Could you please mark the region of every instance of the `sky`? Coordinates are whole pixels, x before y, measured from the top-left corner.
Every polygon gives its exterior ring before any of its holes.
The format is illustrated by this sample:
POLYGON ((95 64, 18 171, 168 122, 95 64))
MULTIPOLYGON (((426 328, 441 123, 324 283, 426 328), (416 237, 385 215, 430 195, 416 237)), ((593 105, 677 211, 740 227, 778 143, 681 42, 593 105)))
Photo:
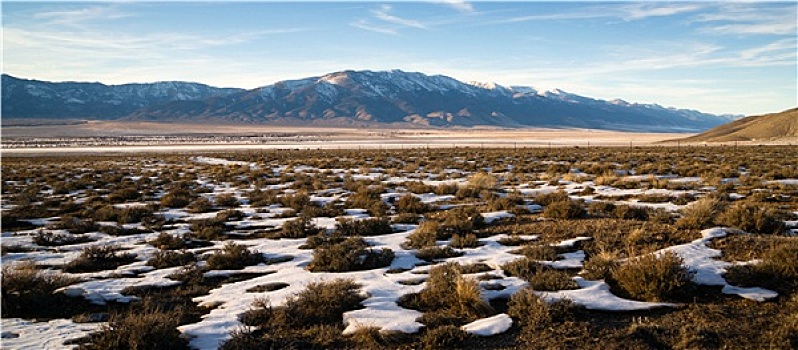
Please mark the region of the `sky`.
POLYGON ((177 80, 198 82, 221 87, 255 88, 280 81, 321 75, 342 70, 399 70, 446 75, 462 81, 494 82, 505 86, 522 85, 544 90, 556 88, 585 96, 694 109, 709 113, 750 115, 776 112, 797 106, 797 2, 695 2, 673 1, 661 2, 538 2, 471 2, 450 0, 422 2, 327 1, 315 2, 221 1, 29 2, 2 1, 2 72, 22 78, 56 81, 97 81, 108 84, 177 80))

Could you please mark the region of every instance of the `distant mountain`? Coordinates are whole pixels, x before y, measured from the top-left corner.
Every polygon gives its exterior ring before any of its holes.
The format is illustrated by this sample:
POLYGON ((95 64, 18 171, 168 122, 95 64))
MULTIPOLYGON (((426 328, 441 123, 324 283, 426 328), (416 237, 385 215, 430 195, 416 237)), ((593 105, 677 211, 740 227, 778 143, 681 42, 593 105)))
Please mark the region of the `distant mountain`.
POLYGON ((160 82, 145 84, 106 85, 100 83, 66 82, 57 83, 35 80, 20 79, 4 74, 2 78, 2 118, 65 118, 110 119, 125 117, 140 109, 175 101, 183 101, 200 100, 227 95, 245 90, 242 89, 217 88, 202 84, 183 82, 160 82))
POLYGON ((783 112, 756 116, 752 116, 736 120, 709 130, 703 133, 687 138, 681 139, 681 141, 696 142, 719 142, 742 141, 767 141, 792 140, 798 139, 798 108, 794 108, 783 112))
POLYGON ((732 117, 707 114, 692 110, 668 108, 659 105, 629 103, 621 100, 605 101, 572 94, 560 90, 540 91, 530 87, 506 87, 494 84, 466 83, 444 76, 394 71, 344 71, 311 78, 284 81, 251 90, 219 89, 192 83, 164 83, 109 86, 100 84, 72 83, 46 83, 3 77, 3 114, 25 117, 69 117, 120 118, 136 120, 196 122, 202 121, 302 125, 387 125, 454 127, 486 126, 507 127, 560 127, 662 132, 697 132, 728 122, 732 117), (15 82, 7 94, 6 80, 15 82))

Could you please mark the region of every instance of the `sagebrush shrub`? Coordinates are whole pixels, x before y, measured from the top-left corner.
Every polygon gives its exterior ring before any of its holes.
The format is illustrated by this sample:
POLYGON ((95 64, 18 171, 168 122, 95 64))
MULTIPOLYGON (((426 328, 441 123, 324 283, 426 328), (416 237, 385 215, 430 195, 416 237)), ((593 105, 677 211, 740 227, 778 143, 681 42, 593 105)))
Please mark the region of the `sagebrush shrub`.
POLYGON ((557 248, 553 246, 546 244, 542 244, 538 245, 528 245, 516 250, 511 252, 523 255, 529 259, 533 260, 542 261, 556 261, 559 257, 559 253, 557 248))
POLYGON ((296 219, 284 222, 278 237, 285 238, 303 238, 319 234, 322 230, 314 225, 309 217, 303 215, 296 219))
POLYGON ((147 265, 157 268, 164 268, 187 265, 196 262, 195 254, 187 251, 179 251, 162 250, 155 253, 151 259, 147 263, 147 265))
POLYGON ((475 234, 469 234, 463 235, 455 234, 452 238, 450 245, 451 247, 460 249, 465 248, 477 248, 480 244, 478 239, 475 234))
POLYGON ((17 265, 4 266, 2 270, 2 317, 22 317, 53 306, 54 293, 57 289, 80 282, 80 280, 54 271, 43 271, 39 269, 32 263, 25 263, 17 265))
POLYGON ((79 217, 71 215, 64 215, 55 223, 51 225, 51 229, 61 229, 66 230, 70 233, 75 234, 81 234, 90 232, 95 231, 100 227, 93 219, 82 219, 79 217))
POLYGON ((84 248, 78 258, 64 265, 62 269, 66 272, 72 273, 95 272, 105 270, 113 269, 123 265, 131 263, 135 261, 136 255, 131 253, 116 253, 120 249, 116 246, 107 245, 109 246, 92 246, 84 248))
POLYGON ((237 198, 233 194, 229 193, 225 193, 217 196, 214 201, 216 206, 223 207, 238 207, 240 204, 237 198))
POLYGON ((455 250, 451 247, 447 246, 443 247, 433 246, 431 247, 425 247, 418 250, 415 254, 417 258, 427 261, 432 261, 449 258, 461 256, 463 255, 463 252, 455 250))
POLYGON ((436 221, 423 221, 414 232, 408 235, 406 245, 412 248, 420 249, 427 247, 435 247, 437 239, 442 232, 441 224, 436 221))
POLYGON ((210 211, 213 207, 213 203, 205 197, 198 197, 186 206, 187 211, 191 213, 202 213, 210 211))
POLYGON ((719 199, 712 197, 705 197, 694 202, 681 210, 682 217, 676 221, 676 226, 685 229, 702 229, 710 227, 714 225, 716 217, 723 210, 723 204, 719 199))
POLYGON ((729 207, 726 211, 722 213, 718 219, 719 224, 726 226, 734 227, 750 233, 769 234, 779 234, 783 232, 785 228, 784 219, 785 221, 785 215, 774 209, 758 204, 754 204, 743 202, 737 202, 729 207))
POLYGON ((734 265, 727 268, 727 272, 724 276, 731 284, 745 286, 759 286, 776 290, 783 293, 791 293, 798 289, 798 246, 798 241, 791 239, 790 240, 780 243, 774 245, 761 254, 760 262, 756 264, 738 265, 734 265))
POLYGON ((229 228, 224 222, 215 218, 208 218, 206 219, 200 219, 192 220, 190 226, 190 231, 188 234, 189 237, 208 240, 217 240, 223 237, 229 228))
POLYGON ((423 349, 432 350, 455 349, 463 347, 470 337, 470 335, 458 327, 450 325, 431 329, 425 332, 421 339, 423 349))
POLYGON ((615 217, 620 219, 645 221, 649 218, 648 211, 644 208, 639 207, 635 207, 628 205, 619 205, 614 208, 613 212, 615 217))
POLYGON ((370 249, 368 244, 361 238, 357 237, 352 237, 338 243, 317 246, 314 250, 312 259, 307 269, 314 272, 343 272, 374 269, 389 266, 393 260, 394 254, 392 250, 386 248, 379 250, 370 249))
POLYGON ((32 239, 35 244, 42 246, 59 246, 76 244, 90 242, 94 240, 92 237, 85 235, 79 235, 58 233, 54 233, 49 231, 39 230, 32 239))
POLYGON ((164 349, 188 349, 188 341, 177 328, 182 317, 179 311, 163 311, 155 309, 142 312, 130 312, 113 314, 108 325, 104 326, 99 332, 91 336, 88 344, 84 344, 80 348, 86 350, 127 349, 153 350, 164 349))
POLYGON ((530 285, 534 290, 543 291, 553 291, 575 289, 579 288, 577 284, 567 272, 551 268, 544 268, 527 278, 530 285))
POLYGON ((617 252, 611 251, 603 250, 596 254, 592 255, 583 265, 582 277, 592 280, 606 279, 611 276, 612 271, 619 265, 618 261, 619 257, 617 252))
POLYGON ((442 225, 444 232, 446 236, 441 238, 449 238, 449 236, 455 233, 464 234, 480 229, 486 226, 484 217, 473 207, 458 207, 447 211, 446 211, 442 225))
POLYGON ((659 254, 649 254, 629 259, 612 271, 612 279, 626 294, 635 299, 651 301, 661 301, 671 298, 678 291, 692 280, 693 273, 683 266, 683 261, 677 254, 670 252, 659 254))
POLYGON ((575 304, 567 299, 561 299, 550 304, 535 294, 533 289, 529 288, 524 288, 515 293, 509 300, 507 314, 516 320, 522 327, 526 328, 537 329, 545 327, 553 323, 557 323, 565 321, 569 319, 577 308, 575 304))
POLYGON ((282 307, 271 307, 267 301, 260 300, 253 304, 253 309, 241 316, 248 320, 244 323, 251 326, 257 326, 264 330, 278 330, 287 328, 304 329, 319 325, 342 324, 344 312, 358 309, 362 307, 360 303, 364 298, 359 292, 360 285, 349 279, 338 279, 328 282, 311 283, 303 290, 296 295, 288 298, 282 307))
POLYGON ((539 204, 545 207, 555 202, 562 202, 570 200, 568 193, 564 191, 556 191, 558 192, 541 193, 534 197, 534 201, 539 204))
POLYGON ((430 313, 434 313, 444 317, 457 320, 461 323, 466 323, 490 315, 494 310, 482 299, 480 289, 477 281, 472 279, 463 277, 458 264, 454 263, 449 263, 432 267, 429 271, 429 277, 426 281, 426 286, 420 293, 404 295, 399 303, 410 308, 430 313))
POLYGON ((356 220, 358 219, 338 218, 336 224, 336 231, 343 236, 373 236, 389 234, 393 232, 388 218, 371 218, 356 220))
POLYGON ((263 254, 251 251, 245 246, 231 242, 226 243, 221 250, 210 255, 207 259, 207 268, 215 270, 237 270, 242 269, 247 266, 258 264, 264 261, 263 254))
POLYGON ((396 212, 403 213, 422 214, 430 210, 430 206, 422 202, 419 198, 408 193, 403 196, 397 201, 396 206, 396 212))
POLYGON ((166 193, 161 199, 160 202, 162 206, 172 208, 181 208, 187 206, 193 199, 196 195, 193 194, 187 190, 178 188, 166 193))
POLYGON ((586 213, 583 203, 575 201, 570 200, 564 200, 552 202, 544 207, 543 215, 548 218, 561 219, 574 219, 583 217, 586 213))

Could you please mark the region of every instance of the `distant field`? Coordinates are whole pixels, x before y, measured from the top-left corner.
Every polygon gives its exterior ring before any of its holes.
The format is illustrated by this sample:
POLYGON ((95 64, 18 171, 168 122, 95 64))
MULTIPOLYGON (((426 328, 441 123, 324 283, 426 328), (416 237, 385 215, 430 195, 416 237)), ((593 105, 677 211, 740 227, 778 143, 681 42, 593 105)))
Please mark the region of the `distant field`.
POLYGON ((5 155, 26 154, 52 154, 54 149, 66 153, 123 152, 130 153, 149 151, 154 152, 168 152, 273 149, 402 148, 485 147, 520 148, 526 147, 597 146, 641 146, 692 135, 667 133, 639 133, 577 129, 370 129, 344 128, 278 127, 251 125, 210 125, 112 122, 91 122, 86 124, 72 125, 13 126, 3 128, 3 146, 5 155))

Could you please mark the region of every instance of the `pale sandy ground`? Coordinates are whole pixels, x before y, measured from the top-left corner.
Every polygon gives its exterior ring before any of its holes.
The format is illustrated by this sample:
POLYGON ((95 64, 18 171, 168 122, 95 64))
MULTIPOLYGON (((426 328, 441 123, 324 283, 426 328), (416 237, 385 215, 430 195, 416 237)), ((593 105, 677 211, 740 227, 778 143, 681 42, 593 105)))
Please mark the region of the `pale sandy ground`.
POLYGON ((158 144, 142 146, 108 146, 41 148, 3 148, 2 156, 27 155, 94 153, 181 152, 179 153, 237 150, 280 149, 412 148, 469 147, 492 147, 520 148, 524 147, 603 146, 618 146, 623 147, 648 145, 666 140, 686 137, 693 134, 661 133, 637 133, 582 129, 456 129, 440 130, 434 129, 344 128, 293 127, 253 125, 213 125, 113 122, 93 122, 80 125, 22 127, 4 127, 1 132, 4 140, 19 138, 59 138, 101 136, 154 136, 159 135, 201 137, 205 135, 259 135, 268 134, 276 137, 277 141, 261 144, 198 143, 190 144, 158 144))

